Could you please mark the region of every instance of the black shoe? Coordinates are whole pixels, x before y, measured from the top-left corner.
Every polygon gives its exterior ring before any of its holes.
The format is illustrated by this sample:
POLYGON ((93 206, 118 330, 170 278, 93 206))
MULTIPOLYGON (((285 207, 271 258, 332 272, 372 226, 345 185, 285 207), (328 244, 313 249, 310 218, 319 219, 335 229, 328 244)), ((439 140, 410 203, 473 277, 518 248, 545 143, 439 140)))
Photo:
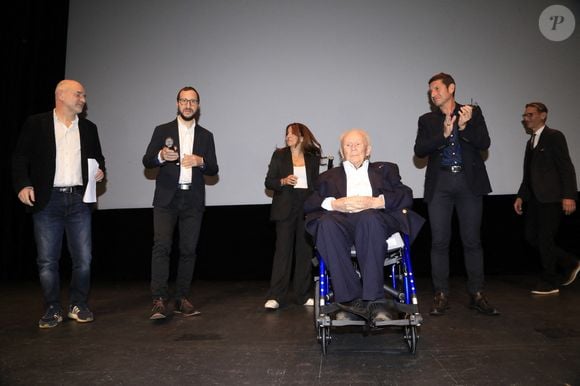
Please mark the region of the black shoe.
POLYGON ((360 299, 357 299, 352 301, 343 303, 336 303, 338 307, 343 310, 362 317, 367 320, 369 319, 369 315, 368 302, 360 299))
POLYGON ((560 293, 558 287, 550 283, 546 282, 541 282, 537 284, 537 285, 532 291, 531 289, 531 293, 535 295, 548 295, 556 294, 560 293))
POLYGON ((449 309, 448 299, 447 295, 440 291, 438 291, 435 295, 433 301, 433 305, 430 311, 430 315, 436 316, 440 316, 445 314, 446 310, 449 309))
POLYGON ((63 321, 63 317, 61 308, 57 305, 52 305, 47 308, 45 313, 38 322, 39 328, 52 328, 56 326, 63 321))
POLYGON ((184 297, 183 297, 178 300, 177 299, 175 310, 174 308, 174 313, 180 314, 183 316, 187 317, 192 316, 196 316, 201 314, 201 312, 196 310, 188 299, 184 297))
POLYGON ((392 319, 384 301, 375 301, 371 302, 369 306, 371 322, 374 324, 378 322, 383 322, 388 321, 392 319))
POLYGON ((493 307, 488 301, 484 294, 480 292, 471 295, 471 299, 469 307, 472 309, 474 309, 483 314, 491 316, 495 316, 500 314, 498 310, 493 307))
POLYGON ((560 285, 564 286, 567 286, 573 283, 578 275, 580 271, 580 262, 577 262, 574 268, 573 268, 569 271, 565 277, 565 281, 560 285))
POLYGON ((164 299, 160 298, 158 298, 153 300, 153 307, 152 307, 150 319, 153 320, 165 319, 167 317, 165 304, 164 303, 164 299))

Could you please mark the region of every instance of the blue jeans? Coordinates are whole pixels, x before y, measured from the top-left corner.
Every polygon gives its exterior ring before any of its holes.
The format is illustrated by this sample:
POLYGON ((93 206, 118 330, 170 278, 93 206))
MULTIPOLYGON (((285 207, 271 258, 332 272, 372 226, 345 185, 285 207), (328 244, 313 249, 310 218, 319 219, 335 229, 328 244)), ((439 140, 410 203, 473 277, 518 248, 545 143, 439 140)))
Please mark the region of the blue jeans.
POLYGON ((86 304, 90 287, 90 267, 92 258, 91 221, 91 206, 82 202, 82 192, 65 193, 53 191, 46 207, 33 215, 34 230, 37 249, 37 262, 42 290, 47 306, 54 305, 60 305, 60 284, 59 263, 64 233, 66 233, 69 252, 72 260, 72 276, 70 286, 70 304, 74 305, 81 304, 86 304))

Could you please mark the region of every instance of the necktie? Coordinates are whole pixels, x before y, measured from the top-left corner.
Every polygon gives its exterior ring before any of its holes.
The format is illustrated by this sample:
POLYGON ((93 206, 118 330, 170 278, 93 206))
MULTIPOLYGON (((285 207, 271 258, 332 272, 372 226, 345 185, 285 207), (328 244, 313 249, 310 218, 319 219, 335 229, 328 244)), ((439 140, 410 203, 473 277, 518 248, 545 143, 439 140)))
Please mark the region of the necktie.
POLYGON ((536 135, 537 134, 533 134, 531 135, 530 144, 530 149, 534 149, 535 146, 534 143, 536 135))

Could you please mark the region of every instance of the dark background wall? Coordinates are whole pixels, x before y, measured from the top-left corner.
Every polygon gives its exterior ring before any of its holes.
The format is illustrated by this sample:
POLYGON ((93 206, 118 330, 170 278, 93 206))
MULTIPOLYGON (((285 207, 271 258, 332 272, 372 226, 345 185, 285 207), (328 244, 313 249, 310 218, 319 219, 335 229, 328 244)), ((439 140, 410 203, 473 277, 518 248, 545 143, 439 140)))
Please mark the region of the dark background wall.
MULTIPOLYGON (((64 78, 66 53, 68 1, 41 2, 35 1, 24 1, 14 5, 18 10, 4 16, 2 39, 8 50, 4 64, 6 70, 2 80, 3 132, 8 134, 8 146, 1 153, 1 192, 0 278, 2 280, 36 280, 35 250, 31 219, 17 199, 11 185, 10 156, 24 119, 30 114, 52 109, 54 104, 53 90, 58 81, 64 78)), ((207 279, 268 279, 271 266, 275 234, 273 224, 268 221, 269 205, 208 206, 205 216, 198 250, 199 254, 195 277, 207 279)), ((93 228, 94 244, 93 277, 97 280, 147 280, 150 270, 150 254, 152 242, 152 209, 114 209, 95 211, 93 228)), ((515 215, 512 208, 514 195, 494 195, 485 198, 482 232, 486 258, 486 270, 487 274, 537 272, 539 268, 538 258, 523 241, 523 219, 515 215)), ((412 251, 416 274, 428 276, 430 267, 429 258, 430 231, 427 224, 413 246, 412 251)), ((580 216, 577 211, 573 216, 565 218, 559 237, 561 244, 572 252, 580 255, 580 216)), ((452 244, 452 274, 463 274, 462 252, 456 231, 452 244)), ((426 208, 421 200, 415 200, 415 210, 426 217, 426 208)), ((69 271, 70 264, 65 250, 62 261, 64 277, 69 271)))

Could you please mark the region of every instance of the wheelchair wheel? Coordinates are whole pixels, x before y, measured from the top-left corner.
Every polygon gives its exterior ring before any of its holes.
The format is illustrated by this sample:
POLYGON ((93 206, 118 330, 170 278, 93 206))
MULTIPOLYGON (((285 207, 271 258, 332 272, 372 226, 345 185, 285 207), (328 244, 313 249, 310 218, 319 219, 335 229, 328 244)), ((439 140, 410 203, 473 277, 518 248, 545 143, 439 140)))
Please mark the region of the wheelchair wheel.
POLYGON ((315 280, 314 312, 314 327, 316 331, 318 328, 318 320, 320 316, 320 310, 321 306, 320 299, 320 281, 317 277, 315 280))
POLYGON ((404 327, 404 339, 408 347, 409 351, 412 355, 416 353, 416 348, 418 339, 417 330, 417 326, 413 326, 409 325, 404 327))
POLYGON ((320 345, 321 343, 321 350, 323 355, 326 356, 327 352, 327 347, 330 342, 331 338, 330 333, 330 327, 320 326, 319 327, 318 333, 319 341, 320 345))

